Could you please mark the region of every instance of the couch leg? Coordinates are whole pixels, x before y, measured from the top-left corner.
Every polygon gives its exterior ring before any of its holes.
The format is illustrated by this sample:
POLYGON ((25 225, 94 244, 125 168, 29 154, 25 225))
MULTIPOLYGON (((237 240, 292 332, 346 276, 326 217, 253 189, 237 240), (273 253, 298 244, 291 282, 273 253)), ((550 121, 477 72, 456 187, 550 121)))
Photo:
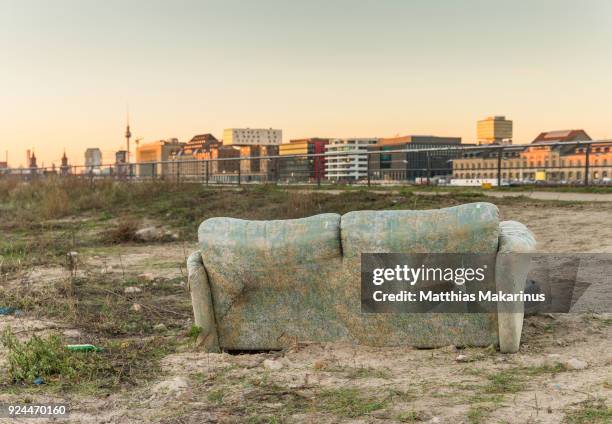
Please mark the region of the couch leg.
POLYGON ((505 313, 503 312, 498 314, 498 323, 499 339, 500 351, 503 353, 515 353, 519 351, 522 330, 523 322, 523 313, 505 313))
MULTIPOLYGON (((505 293, 518 293, 524 290, 526 278, 528 273, 531 259, 529 255, 517 253, 501 253, 497 255, 496 266, 496 289, 505 293)), ((523 325, 524 311, 524 305, 515 303, 506 304, 500 303, 498 306, 498 328, 500 351, 503 353, 515 353, 519 350, 523 325)))
POLYGON ((195 325, 201 328, 201 332, 197 340, 197 345, 209 352, 219 352, 220 350, 210 287, 207 275, 202 260, 200 252, 193 252, 187 260, 188 281, 193 307, 195 325))

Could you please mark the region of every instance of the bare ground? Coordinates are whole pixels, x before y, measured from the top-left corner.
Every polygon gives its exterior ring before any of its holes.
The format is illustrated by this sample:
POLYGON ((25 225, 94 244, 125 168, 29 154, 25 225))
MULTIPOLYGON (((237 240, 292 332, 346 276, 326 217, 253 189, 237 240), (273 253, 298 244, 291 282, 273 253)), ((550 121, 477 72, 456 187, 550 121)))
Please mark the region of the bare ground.
MULTIPOLYGON (((286 351, 236 355, 201 353, 186 342, 161 360, 161 368, 133 385, 103 394, 72 391, 54 392, 40 388, 21 390, 0 385, 0 402, 68 403, 71 409, 70 422, 154 422, 177 423, 225 422, 275 423, 279 422, 322 423, 430 422, 435 423, 514 423, 609 422, 612 393, 612 316, 608 314, 557 314, 526 318, 521 351, 514 355, 503 355, 491 348, 458 350, 453 347, 427 350, 370 347, 339 344, 301 344, 286 351), (573 357, 586 363, 586 369, 573 369, 565 364, 573 357)), ((544 207, 537 205, 506 205, 500 207, 504 219, 515 219, 525 223, 535 232, 541 252, 612 252, 612 208, 607 204, 585 204, 544 207)), ((184 259, 193 246, 179 243, 145 245, 124 245, 81 252, 80 272, 89 275, 102 275, 128 278, 144 273, 153 273, 157 284, 181 285, 185 276, 184 259)), ((11 326, 20 338, 60 331, 68 340, 76 342, 88 340, 83 328, 73 328, 48 318, 26 315, 0 318, 0 328, 11 326)), ((37 267, 5 283, 9 285, 54 285, 69 273, 61 267, 37 267)), ((188 329, 191 321, 187 317, 176 325, 188 329)), ((147 305, 148 298, 141 299, 135 294, 134 301, 147 305)), ((145 293, 150 282, 139 282, 145 293)), ((185 291, 181 301, 189 302, 185 291)), ((5 354, 0 349, 0 365, 5 354)), ((170 327, 168 334, 179 334, 170 327)))

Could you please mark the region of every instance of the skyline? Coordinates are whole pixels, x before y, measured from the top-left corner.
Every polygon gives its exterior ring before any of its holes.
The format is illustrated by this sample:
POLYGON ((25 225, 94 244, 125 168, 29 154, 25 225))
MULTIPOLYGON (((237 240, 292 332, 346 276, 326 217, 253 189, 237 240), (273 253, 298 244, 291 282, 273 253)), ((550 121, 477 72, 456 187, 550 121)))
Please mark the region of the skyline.
POLYGON ((71 162, 81 163, 86 147, 99 147, 105 153, 125 148, 125 108, 129 102, 132 138, 148 142, 171 137, 187 142, 194 134, 209 132, 219 137, 225 127, 270 127, 283 129, 283 141, 307 137, 391 137, 397 134, 426 134, 461 137, 465 143, 476 141, 476 121, 491 115, 504 115, 514 121, 514 143, 530 143, 541 131, 583 128, 595 139, 612 138, 612 127, 606 102, 612 92, 612 2, 541 1, 517 3, 465 1, 459 5, 452 2, 309 2, 289 4, 274 0, 243 5, 239 2, 181 2, 179 7, 167 2, 85 2, 1 1, 0 6, 0 41, 7 65, 0 68, 3 95, 0 99, 1 155, 8 149, 10 166, 25 165, 25 149, 34 148, 40 164, 58 163, 64 148, 71 162))

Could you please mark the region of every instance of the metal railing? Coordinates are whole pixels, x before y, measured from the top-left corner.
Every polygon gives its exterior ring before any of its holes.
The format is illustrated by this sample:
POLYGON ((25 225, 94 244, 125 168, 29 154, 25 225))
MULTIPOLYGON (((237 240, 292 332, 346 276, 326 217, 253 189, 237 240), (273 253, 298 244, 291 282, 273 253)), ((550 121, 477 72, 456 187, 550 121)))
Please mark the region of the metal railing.
POLYGON ((150 162, 89 165, 74 165, 40 168, 12 168, 0 169, 0 178, 15 178, 27 180, 48 177, 111 179, 122 181, 166 180, 180 182, 196 182, 206 184, 327 184, 334 183, 357 184, 383 184, 392 183, 476 185, 488 183, 496 186, 534 184, 559 185, 589 185, 593 184, 612 185, 612 140, 596 140, 592 141, 544 143, 524 145, 490 145, 482 146, 466 145, 369 151, 355 150, 323 153, 221 158, 213 159, 185 159, 150 162))

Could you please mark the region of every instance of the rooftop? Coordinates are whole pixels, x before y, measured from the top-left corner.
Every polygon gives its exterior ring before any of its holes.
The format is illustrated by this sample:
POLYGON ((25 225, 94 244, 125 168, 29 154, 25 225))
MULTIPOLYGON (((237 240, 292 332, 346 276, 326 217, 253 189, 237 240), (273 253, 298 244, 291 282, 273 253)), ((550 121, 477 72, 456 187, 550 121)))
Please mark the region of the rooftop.
POLYGON ((556 142, 583 141, 591 140, 590 136, 582 129, 572 129, 570 130, 557 130, 545 132, 540 133, 531 143, 556 142))

